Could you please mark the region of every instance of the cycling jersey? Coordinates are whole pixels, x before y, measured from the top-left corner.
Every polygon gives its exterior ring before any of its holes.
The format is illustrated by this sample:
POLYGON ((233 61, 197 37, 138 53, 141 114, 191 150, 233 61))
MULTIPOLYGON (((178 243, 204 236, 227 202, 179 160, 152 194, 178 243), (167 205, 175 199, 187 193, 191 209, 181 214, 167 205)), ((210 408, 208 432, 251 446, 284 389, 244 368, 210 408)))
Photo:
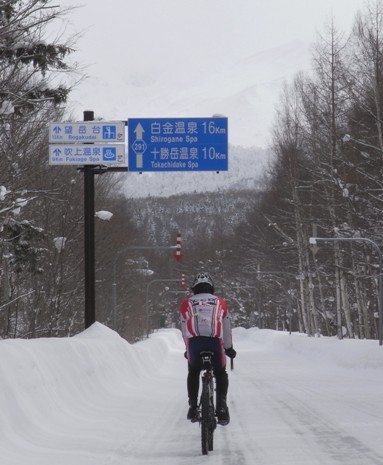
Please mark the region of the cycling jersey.
POLYGON ((193 337, 202 336, 222 339, 224 348, 228 348, 232 346, 231 328, 228 310, 226 302, 222 298, 206 293, 200 293, 192 296, 184 300, 180 309, 182 334, 187 344, 187 340, 193 337))

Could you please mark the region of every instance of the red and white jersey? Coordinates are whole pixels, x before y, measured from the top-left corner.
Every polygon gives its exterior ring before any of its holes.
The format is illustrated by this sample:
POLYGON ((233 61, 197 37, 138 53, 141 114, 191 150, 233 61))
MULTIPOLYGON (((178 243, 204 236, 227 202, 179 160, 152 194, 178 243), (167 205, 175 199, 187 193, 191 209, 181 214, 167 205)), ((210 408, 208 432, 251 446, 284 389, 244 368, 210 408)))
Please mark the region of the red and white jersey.
POLYGON ((200 293, 192 296, 184 300, 181 305, 180 312, 182 334, 185 340, 197 336, 202 336, 222 339, 226 349, 232 346, 231 326, 226 302, 222 298, 206 293, 200 293))

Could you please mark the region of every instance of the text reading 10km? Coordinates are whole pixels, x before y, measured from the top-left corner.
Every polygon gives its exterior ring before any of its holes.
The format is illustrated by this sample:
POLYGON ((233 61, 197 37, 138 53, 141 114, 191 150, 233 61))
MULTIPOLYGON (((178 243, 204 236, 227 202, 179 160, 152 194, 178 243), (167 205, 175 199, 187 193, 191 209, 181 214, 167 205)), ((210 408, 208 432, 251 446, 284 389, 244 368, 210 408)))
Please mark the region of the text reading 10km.
POLYGON ((203 156, 206 161, 207 159, 214 160, 222 160, 226 159, 226 154, 216 151, 215 147, 208 147, 210 148, 203 147, 202 150, 203 156))

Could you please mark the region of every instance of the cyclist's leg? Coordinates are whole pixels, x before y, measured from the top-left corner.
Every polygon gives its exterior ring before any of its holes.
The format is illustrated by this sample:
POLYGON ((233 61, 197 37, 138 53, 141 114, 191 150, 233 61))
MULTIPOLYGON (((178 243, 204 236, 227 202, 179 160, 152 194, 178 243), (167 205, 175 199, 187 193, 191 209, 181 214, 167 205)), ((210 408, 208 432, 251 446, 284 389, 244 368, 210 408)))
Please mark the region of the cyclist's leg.
POLYGON ((226 399, 229 384, 228 375, 225 368, 220 370, 215 370, 216 384, 217 397, 218 396, 224 396, 226 399))
POLYGON ((216 408, 218 420, 218 423, 222 425, 227 425, 230 420, 229 410, 227 406, 228 379, 227 371, 224 369, 215 372, 216 382, 216 408))
MULTIPOLYGON (((212 360, 214 373, 217 381, 217 392, 226 396, 228 388, 228 376, 226 370, 226 358, 223 346, 223 341, 217 338, 203 337, 202 336, 190 338, 188 342, 188 350, 189 372, 191 379, 195 382, 196 373, 202 371, 202 364, 200 354, 201 351, 209 351, 214 353, 214 356, 212 360)), ((197 382, 199 383, 199 377, 197 382)))
POLYGON ((200 369, 194 369, 189 364, 188 368, 187 385, 188 397, 188 401, 189 407, 187 415, 187 419, 193 422, 197 422, 199 418, 198 409, 198 399, 199 385, 200 369))
POLYGON ((230 422, 230 417, 229 412, 226 401, 229 383, 228 376, 226 369, 226 358, 224 350, 222 340, 215 339, 215 352, 214 363, 213 367, 216 380, 216 407, 218 419, 218 423, 222 425, 226 425, 230 422))
POLYGON ((200 351, 204 349, 204 338, 200 337, 193 337, 188 340, 187 350, 188 360, 188 373, 187 384, 189 399, 193 399, 197 400, 198 396, 199 388, 199 376, 202 369, 202 365, 200 355, 200 351))
POLYGON ((189 363, 188 367, 187 386, 188 395, 189 401, 189 405, 193 404, 197 406, 197 401, 198 397, 199 389, 200 369, 198 367, 194 367, 189 363))
POLYGON ((189 366, 188 381, 188 391, 189 397, 195 398, 198 393, 199 387, 199 374, 202 369, 202 364, 200 354, 201 351, 210 351, 214 353, 213 361, 213 368, 217 384, 217 393, 226 396, 228 388, 228 376, 226 370, 226 359, 222 339, 198 336, 189 339, 187 349, 189 366))
POLYGON ((187 347, 188 363, 187 389, 188 393, 189 408, 187 418, 193 422, 198 421, 198 398, 200 379, 200 373, 202 366, 200 356, 200 350, 201 344, 200 337, 189 338, 187 347))
POLYGON ((215 338, 217 339, 212 339, 212 346, 211 350, 214 352, 213 365, 214 374, 216 378, 216 384, 217 394, 226 396, 228 389, 228 377, 226 369, 226 358, 223 346, 222 340, 215 338))

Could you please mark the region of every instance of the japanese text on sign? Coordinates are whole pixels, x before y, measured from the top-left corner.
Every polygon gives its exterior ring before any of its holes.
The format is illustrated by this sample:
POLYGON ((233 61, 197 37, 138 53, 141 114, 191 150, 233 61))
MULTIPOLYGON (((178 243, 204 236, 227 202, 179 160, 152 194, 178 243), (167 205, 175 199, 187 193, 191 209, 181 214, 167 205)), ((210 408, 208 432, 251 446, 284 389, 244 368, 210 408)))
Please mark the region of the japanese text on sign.
POLYGON ((200 118, 178 119, 129 119, 129 171, 152 171, 161 170, 165 171, 210 170, 219 171, 228 169, 228 145, 227 118, 200 118))
POLYGON ((116 144, 117 145, 70 145, 50 144, 49 159, 50 164, 100 164, 123 163, 125 160, 125 146, 116 144))
POLYGON ((124 122, 107 123, 103 122, 93 122, 53 123, 50 124, 49 140, 54 143, 58 143, 95 142, 125 142, 125 126, 124 122))

